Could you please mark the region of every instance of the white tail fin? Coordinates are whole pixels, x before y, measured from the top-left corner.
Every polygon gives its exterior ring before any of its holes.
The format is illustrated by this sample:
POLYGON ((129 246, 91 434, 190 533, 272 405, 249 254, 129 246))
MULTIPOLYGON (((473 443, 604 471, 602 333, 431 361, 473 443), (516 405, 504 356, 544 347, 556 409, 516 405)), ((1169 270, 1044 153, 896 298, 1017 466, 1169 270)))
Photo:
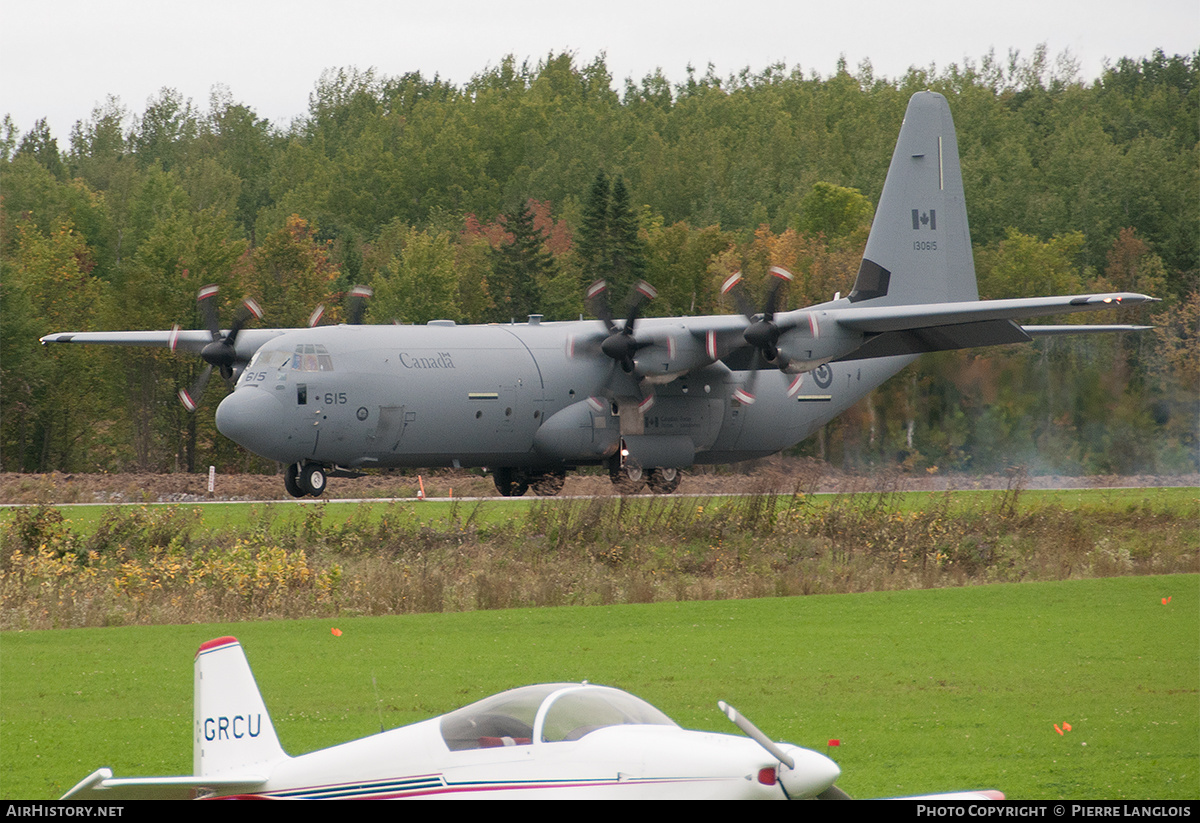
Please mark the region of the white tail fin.
POLYGON ((868 301, 871 306, 910 305, 978 300, 978 293, 960 169, 956 134, 946 98, 934 92, 918 92, 911 97, 881 196, 854 289, 850 296, 851 302, 868 301))
POLYGON ((196 654, 194 676, 194 776, 207 776, 242 770, 287 756, 280 745, 268 713, 240 643, 234 637, 223 637, 203 643, 196 654))

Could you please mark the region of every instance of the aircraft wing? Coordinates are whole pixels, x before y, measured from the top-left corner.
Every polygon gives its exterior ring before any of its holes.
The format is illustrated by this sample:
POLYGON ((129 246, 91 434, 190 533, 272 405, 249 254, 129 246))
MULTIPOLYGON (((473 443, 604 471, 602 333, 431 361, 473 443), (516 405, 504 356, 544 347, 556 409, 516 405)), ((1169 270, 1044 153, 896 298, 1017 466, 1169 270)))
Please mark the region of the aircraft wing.
POLYGON ((98 801, 119 800, 180 800, 195 799, 213 795, 242 794, 256 790, 266 782, 266 776, 260 775, 147 777, 137 778, 114 778, 111 769, 101 767, 75 786, 60 799, 94 800, 98 801))
POLYGON ((844 361, 1024 342, 1043 336, 1105 332, 1138 331, 1149 327, 1128 325, 1022 326, 1013 321, 1017 319, 1140 305, 1158 300, 1145 295, 1130 293, 1103 294, 894 306, 831 309, 821 315, 823 321, 827 315, 842 329, 869 335, 861 346, 835 359, 844 361))
POLYGON ((881 333, 951 325, 1046 316, 1085 311, 1132 306, 1159 300, 1145 295, 1132 293, 1111 293, 1104 294, 943 303, 913 305, 836 309, 829 312, 839 325, 847 329, 868 333, 881 333))
MULTIPOLYGON (((214 339, 208 330, 163 330, 155 331, 66 332, 50 334, 39 339, 44 346, 54 343, 93 344, 161 348, 171 348, 197 354, 214 339)), ((240 359, 248 360, 258 348, 275 337, 288 332, 293 329, 242 329, 237 338, 237 351, 240 359)), ((228 335, 228 330, 222 330, 222 336, 228 335)))

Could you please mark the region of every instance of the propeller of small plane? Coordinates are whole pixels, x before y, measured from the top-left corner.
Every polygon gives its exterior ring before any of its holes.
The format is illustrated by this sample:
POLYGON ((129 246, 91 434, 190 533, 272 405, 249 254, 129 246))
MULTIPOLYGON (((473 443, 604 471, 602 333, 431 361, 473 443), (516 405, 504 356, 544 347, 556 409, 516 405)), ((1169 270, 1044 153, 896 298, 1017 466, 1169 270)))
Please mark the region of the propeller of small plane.
POLYGON ((760 745, 782 765, 777 774, 779 781, 789 798, 813 797, 825 800, 847 800, 851 798, 833 783, 840 775, 840 770, 829 758, 807 749, 793 748, 792 752, 785 751, 762 732, 750 721, 731 706, 723 701, 718 701, 718 707, 741 731, 760 745), (797 763, 797 756, 805 758, 806 762, 797 763))
MULTIPOLYGON (((367 302, 373 295, 373 290, 366 285, 355 285, 347 295, 347 325, 361 325, 364 318, 367 302)), ((310 316, 307 324, 310 328, 317 326, 324 314, 326 307, 323 303, 318 305, 310 316)))
MULTIPOLYGON (((263 314, 261 307, 252 298, 246 297, 240 306, 233 325, 227 334, 223 335, 220 328, 214 299, 220 289, 213 284, 199 290, 197 301, 203 309, 206 325, 213 340, 203 348, 200 355, 208 364, 190 388, 178 390, 178 397, 189 412, 195 412, 214 368, 218 368, 225 381, 231 381, 234 377, 234 368, 236 364, 236 341, 238 333, 251 318, 261 318, 263 314)), ((175 351, 177 339, 178 326, 174 327, 170 348, 175 351)))
MULTIPOLYGON (((754 356, 749 377, 744 386, 735 390, 734 395, 739 401, 748 405, 756 401, 753 389, 758 372, 764 363, 778 366, 779 351, 777 345, 781 335, 795 327, 795 323, 780 324, 775 321, 775 315, 779 307, 780 295, 783 287, 794 280, 793 275, 782 267, 772 266, 768 271, 774 279, 769 289, 761 311, 757 311, 746 294, 741 272, 736 272, 726 279, 721 289, 722 294, 730 294, 749 323, 743 334, 745 342, 754 348, 754 356)), ((798 379, 792 383, 792 389, 798 388, 798 379)))

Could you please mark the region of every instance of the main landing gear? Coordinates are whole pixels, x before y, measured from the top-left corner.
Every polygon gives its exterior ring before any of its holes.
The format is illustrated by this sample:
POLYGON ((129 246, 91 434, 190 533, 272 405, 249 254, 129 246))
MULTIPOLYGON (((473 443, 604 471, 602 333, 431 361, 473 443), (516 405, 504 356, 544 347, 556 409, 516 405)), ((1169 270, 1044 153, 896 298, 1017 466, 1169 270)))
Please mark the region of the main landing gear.
POLYGON ((566 475, 565 471, 537 472, 530 472, 509 467, 501 467, 493 470, 493 479, 497 489, 503 497, 522 497, 531 487, 537 496, 553 496, 558 494, 564 486, 566 475))
POLYGON ((285 472, 284 481, 286 489, 291 496, 298 498, 306 496, 320 497, 327 485, 327 476, 323 466, 313 463, 296 463, 288 466, 285 472))
POLYGON ((648 485, 651 491, 657 494, 669 494, 677 491, 682 479, 682 472, 675 468, 654 468, 647 470, 630 458, 623 466, 611 465, 610 470, 610 479, 618 492, 623 495, 630 495, 639 493, 648 485))

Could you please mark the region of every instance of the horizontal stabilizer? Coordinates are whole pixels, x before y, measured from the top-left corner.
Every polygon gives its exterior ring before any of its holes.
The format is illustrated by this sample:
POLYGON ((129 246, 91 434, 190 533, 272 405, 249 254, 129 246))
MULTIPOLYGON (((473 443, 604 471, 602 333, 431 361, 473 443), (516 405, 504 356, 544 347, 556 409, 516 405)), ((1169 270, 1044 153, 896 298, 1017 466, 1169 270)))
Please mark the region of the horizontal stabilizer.
POLYGON ((114 778, 110 769, 102 768, 95 771, 65 794, 61 799, 106 801, 115 800, 178 800, 195 799, 219 795, 241 794, 254 791, 266 782, 265 775, 230 775, 202 777, 194 776, 134 778, 114 778))

